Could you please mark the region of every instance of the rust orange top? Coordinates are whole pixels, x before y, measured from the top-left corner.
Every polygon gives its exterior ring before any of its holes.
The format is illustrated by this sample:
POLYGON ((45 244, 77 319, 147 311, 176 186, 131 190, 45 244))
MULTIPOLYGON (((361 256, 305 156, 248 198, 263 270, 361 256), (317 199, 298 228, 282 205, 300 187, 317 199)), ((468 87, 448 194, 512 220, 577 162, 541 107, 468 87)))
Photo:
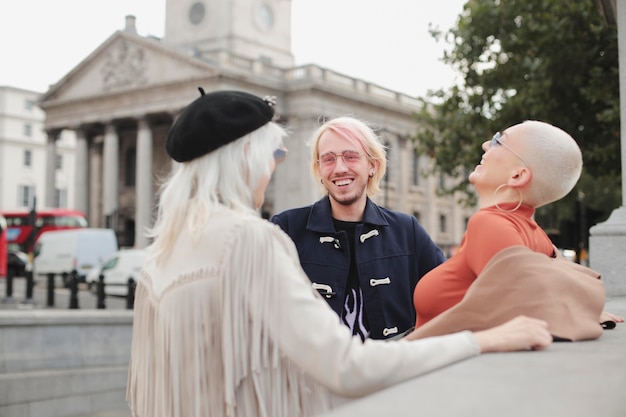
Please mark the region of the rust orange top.
MULTIPOLYGON (((534 208, 524 205, 514 212, 504 212, 493 206, 480 209, 470 219, 459 249, 451 258, 425 275, 418 283, 414 292, 414 303, 417 314, 416 327, 420 326, 461 301, 466 291, 494 255, 501 250, 510 246, 523 245, 534 251, 552 256, 554 249, 551 240, 533 219, 534 208)), ((505 204, 500 204, 503 209, 510 208, 505 204)))

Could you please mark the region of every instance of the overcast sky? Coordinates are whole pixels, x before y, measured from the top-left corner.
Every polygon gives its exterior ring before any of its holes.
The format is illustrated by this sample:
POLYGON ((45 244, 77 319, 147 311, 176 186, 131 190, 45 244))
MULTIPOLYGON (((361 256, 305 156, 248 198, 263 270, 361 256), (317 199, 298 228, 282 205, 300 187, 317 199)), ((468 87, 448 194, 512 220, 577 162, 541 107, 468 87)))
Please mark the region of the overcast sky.
MULTIPOLYGON (((450 86, 454 81, 454 73, 440 61, 444 44, 437 44, 427 31, 430 23, 445 30, 455 24, 466 0, 444 0, 438 1, 406 0, 292 0, 292 48, 297 64, 315 64, 398 91, 417 96, 425 94, 427 90, 450 86)), ((131 14, 136 16, 136 28, 140 35, 163 36, 165 19, 165 0, 22 0, 16 1, 0 0, 0 85, 18 87, 42 92, 65 75, 116 31, 123 29, 125 16, 131 14)))

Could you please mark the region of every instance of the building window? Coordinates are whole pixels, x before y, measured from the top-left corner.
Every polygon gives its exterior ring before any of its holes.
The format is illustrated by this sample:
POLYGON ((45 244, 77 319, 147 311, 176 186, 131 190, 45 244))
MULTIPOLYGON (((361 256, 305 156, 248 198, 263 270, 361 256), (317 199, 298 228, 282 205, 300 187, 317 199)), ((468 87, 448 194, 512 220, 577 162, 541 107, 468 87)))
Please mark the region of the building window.
POLYGON ((414 148, 413 152, 412 173, 412 183, 415 187, 419 185, 419 156, 417 152, 414 148))
POLYGON ((66 208, 67 206, 67 191, 64 189, 55 189, 55 207, 60 208, 66 208))
POLYGON ((24 103, 24 108, 29 111, 33 109, 35 105, 35 104, 34 100, 30 99, 26 99, 24 103))
POLYGON ((125 185, 130 187, 135 186, 136 178, 136 148, 131 148, 126 152, 125 165, 125 185))
POLYGON ((439 217, 439 230, 441 233, 445 233, 447 230, 447 219, 446 215, 442 214, 439 217))
POLYGON ((28 185, 18 185, 18 204, 22 207, 30 207, 33 205, 35 194, 35 187, 28 185))
POLYGON ((24 153, 23 165, 27 167, 33 166, 32 165, 32 154, 31 150, 25 150, 24 153))
POLYGON ((57 170, 61 170, 62 168, 62 164, 63 160, 62 155, 58 155, 57 153, 56 157, 55 166, 57 170))
POLYGON ((24 136, 29 137, 33 136, 32 135, 32 125, 27 123, 28 124, 24 124, 24 136))
POLYGON ((438 185, 440 190, 446 189, 445 188, 445 176, 442 174, 440 174, 439 177, 439 185, 438 185))

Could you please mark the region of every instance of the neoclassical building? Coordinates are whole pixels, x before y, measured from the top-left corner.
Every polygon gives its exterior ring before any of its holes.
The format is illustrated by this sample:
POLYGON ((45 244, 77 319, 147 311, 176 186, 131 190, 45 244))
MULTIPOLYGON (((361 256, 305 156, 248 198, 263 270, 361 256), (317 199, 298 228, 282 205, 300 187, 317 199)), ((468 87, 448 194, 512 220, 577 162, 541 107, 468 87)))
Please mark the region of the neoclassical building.
MULTIPOLYGON (((167 0, 165 33, 162 39, 137 34, 135 17, 127 15, 124 29, 116 32, 41 97, 40 105, 46 114, 47 150, 53 156, 61 131, 72 130, 76 137, 74 207, 88 213, 90 225, 115 228, 121 246, 144 247, 149 243, 144 235, 145 228, 152 224, 159 181, 168 173, 171 163, 163 148, 167 131, 183 107, 198 96, 199 85, 205 90, 238 89, 262 96, 275 95, 280 120, 291 133, 287 141, 290 156, 277 170, 268 192, 262 215, 267 216, 284 209, 311 203, 322 195, 309 172, 309 152, 306 142, 321 120, 340 115, 353 115, 376 127, 389 149, 388 176, 384 179, 383 192, 373 200, 390 208, 415 215, 442 248, 448 250, 458 244, 473 209, 460 206, 453 197, 439 197, 436 191, 446 179, 423 176, 430 161, 426 156, 417 155, 409 138, 418 128, 412 114, 418 107, 417 99, 316 65, 295 66, 291 48, 291 2, 287 0, 167 0)), ((54 165, 47 165, 46 189, 55 189, 54 165)))
POLYGON ((55 153, 48 152, 46 136, 44 130, 45 113, 36 105, 42 93, 9 86, 0 86, 0 211, 30 210, 35 202, 38 208, 45 206, 44 201, 50 202, 49 207, 67 207, 74 202, 74 170, 75 166, 74 155, 75 140, 72 131, 66 130, 55 142, 55 153), (46 166, 49 170, 48 175, 54 176, 53 188, 45 187, 46 166), (47 160, 51 155, 53 160, 47 160))

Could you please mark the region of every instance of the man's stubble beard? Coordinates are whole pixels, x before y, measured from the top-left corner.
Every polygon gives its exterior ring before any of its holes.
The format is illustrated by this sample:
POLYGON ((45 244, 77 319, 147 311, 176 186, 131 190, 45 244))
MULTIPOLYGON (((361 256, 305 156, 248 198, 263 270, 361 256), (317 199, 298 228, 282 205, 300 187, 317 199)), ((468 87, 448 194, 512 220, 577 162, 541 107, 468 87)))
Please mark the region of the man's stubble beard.
POLYGON ((365 191, 365 189, 355 195, 351 196, 347 196, 342 199, 337 198, 337 196, 333 193, 329 192, 329 197, 339 204, 343 205, 344 206, 349 206, 357 202, 363 195, 365 191))

